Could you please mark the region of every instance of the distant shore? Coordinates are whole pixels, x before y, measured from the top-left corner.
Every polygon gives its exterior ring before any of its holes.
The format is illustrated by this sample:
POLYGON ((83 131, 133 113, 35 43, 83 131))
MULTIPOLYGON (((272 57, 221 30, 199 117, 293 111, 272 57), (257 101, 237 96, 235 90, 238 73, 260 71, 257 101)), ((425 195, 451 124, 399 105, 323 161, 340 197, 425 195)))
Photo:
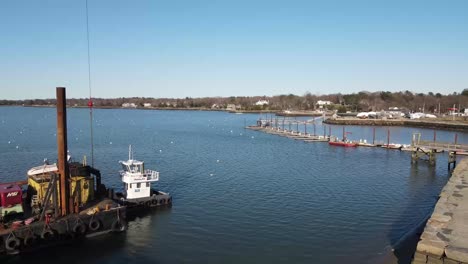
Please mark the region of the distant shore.
POLYGON ((329 118, 324 121, 324 123, 334 125, 349 125, 372 126, 404 126, 425 128, 432 129, 437 129, 459 131, 468 132, 468 121, 459 121, 437 120, 426 119, 422 120, 398 119, 389 119, 385 120, 381 119, 370 119, 348 118, 329 118))
MULTIPOLYGON (((309 113, 302 111, 293 112, 289 114, 283 114, 282 111, 276 110, 233 110, 212 108, 194 107, 128 107, 106 106, 93 106, 93 109, 123 109, 132 110, 136 109, 141 110, 164 110, 187 111, 214 111, 244 114, 272 113, 281 116, 281 115, 292 116, 317 116, 317 114, 309 113)), ((55 105, 2 105, 5 106, 17 106, 28 107, 49 108, 55 108, 55 105)), ((88 108, 88 106, 66 106, 72 108, 88 108)))

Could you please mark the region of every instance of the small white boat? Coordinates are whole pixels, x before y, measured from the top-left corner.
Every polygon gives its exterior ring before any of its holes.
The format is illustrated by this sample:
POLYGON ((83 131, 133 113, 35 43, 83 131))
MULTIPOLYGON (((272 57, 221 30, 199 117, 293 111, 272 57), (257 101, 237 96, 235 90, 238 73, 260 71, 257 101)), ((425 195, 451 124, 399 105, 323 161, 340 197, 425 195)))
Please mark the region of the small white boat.
POLYGON ((27 175, 30 176, 39 175, 48 173, 53 172, 58 172, 58 168, 56 164, 47 164, 46 162, 46 164, 39 166, 34 167, 29 170, 28 169, 27 175))

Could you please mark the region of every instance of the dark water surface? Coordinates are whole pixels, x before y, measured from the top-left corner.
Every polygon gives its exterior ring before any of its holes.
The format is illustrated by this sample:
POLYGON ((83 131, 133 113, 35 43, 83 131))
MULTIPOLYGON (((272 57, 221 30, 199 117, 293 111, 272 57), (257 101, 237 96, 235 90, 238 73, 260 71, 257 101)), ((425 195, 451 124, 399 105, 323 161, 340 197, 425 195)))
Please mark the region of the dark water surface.
MULTIPOLYGON (((140 217, 129 224, 129 230, 125 233, 93 239, 88 243, 56 248, 29 256, 12 258, 8 263, 16 263, 34 260, 51 263, 307 263, 376 263, 409 232, 418 226, 431 212, 441 189, 448 179, 447 154, 439 154, 436 167, 432 168, 423 163, 411 167, 410 153, 373 148, 349 148, 331 147, 325 143, 308 143, 243 129, 244 123, 254 124, 259 115, 236 115, 221 112, 114 110, 95 110, 94 164, 103 173, 103 181, 107 186, 120 187, 118 161, 127 159, 129 143, 133 145, 136 158, 145 161, 147 167, 161 172, 159 188, 173 195, 173 207, 140 217)), ((54 108, 0 107, 0 138, 1 182, 24 179, 29 167, 41 165, 44 158, 56 162, 56 117, 54 108)), ((85 154, 90 163, 89 113, 87 109, 68 109, 68 145, 73 158, 80 161, 85 154)), ((424 138, 433 139, 433 130, 391 127, 391 143, 410 143, 412 132, 422 132, 424 138)), ((346 127, 351 139, 372 139, 372 127, 346 127)), ((454 132, 438 131, 437 138, 444 141, 453 141, 454 132)), ((377 128, 377 139, 386 140, 387 128, 377 128)), ((468 142, 468 134, 457 133, 459 142, 468 142)), ((341 135, 341 127, 335 126, 332 134, 341 135)), ((324 131, 319 124, 316 130, 324 131)))

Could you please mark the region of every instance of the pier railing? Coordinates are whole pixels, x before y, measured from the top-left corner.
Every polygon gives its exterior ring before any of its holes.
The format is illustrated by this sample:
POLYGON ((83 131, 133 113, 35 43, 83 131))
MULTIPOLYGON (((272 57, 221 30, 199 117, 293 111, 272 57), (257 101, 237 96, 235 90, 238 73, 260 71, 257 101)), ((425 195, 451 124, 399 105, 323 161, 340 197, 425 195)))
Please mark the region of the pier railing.
POLYGON ((442 150, 450 152, 468 152, 468 144, 461 144, 446 142, 428 141, 424 140, 420 140, 413 145, 416 147, 432 149, 442 150))

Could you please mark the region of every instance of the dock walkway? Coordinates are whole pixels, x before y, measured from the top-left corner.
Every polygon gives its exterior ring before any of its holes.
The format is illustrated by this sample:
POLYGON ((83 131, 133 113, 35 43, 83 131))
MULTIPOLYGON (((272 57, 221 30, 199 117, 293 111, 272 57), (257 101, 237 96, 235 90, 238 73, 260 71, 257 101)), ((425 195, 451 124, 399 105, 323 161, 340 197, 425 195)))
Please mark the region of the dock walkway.
POLYGON ((460 144, 448 142, 444 142, 426 141, 421 140, 414 144, 414 147, 424 148, 428 149, 441 150, 449 152, 468 152, 468 144, 460 144))
POLYGON ((468 264, 468 158, 464 158, 459 164, 454 171, 450 179, 442 191, 433 213, 431 217, 428 221, 418 244, 417 249, 412 264, 429 263, 454 263, 468 264))

